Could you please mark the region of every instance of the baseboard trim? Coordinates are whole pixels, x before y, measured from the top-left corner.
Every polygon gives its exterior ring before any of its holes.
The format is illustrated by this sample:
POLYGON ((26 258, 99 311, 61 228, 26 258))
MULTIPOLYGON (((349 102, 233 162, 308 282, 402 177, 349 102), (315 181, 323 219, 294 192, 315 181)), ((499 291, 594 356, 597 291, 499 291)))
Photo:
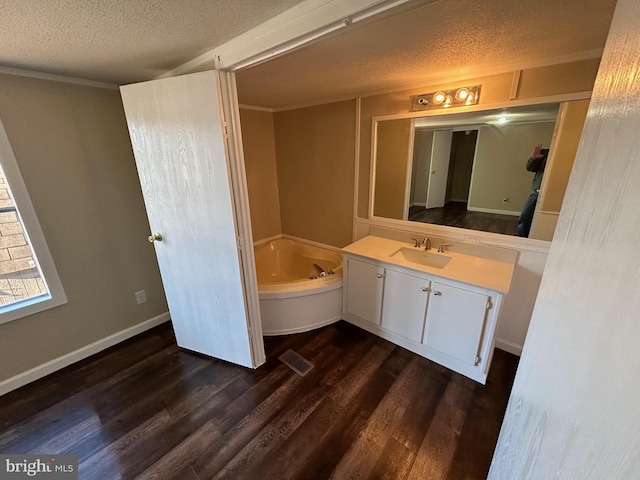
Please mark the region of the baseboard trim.
POLYGON ((46 376, 113 346, 170 320, 170 315, 168 311, 148 320, 99 340, 74 351, 40 365, 14 376, 0 382, 0 396, 46 376))
POLYGON ((485 213, 505 215, 514 216, 519 216, 521 212, 510 210, 504 210, 485 208, 467 206, 467 210, 469 211, 485 213))
POLYGON ((499 339, 496 339, 495 346, 497 348, 512 354, 519 356, 521 356, 522 352, 523 346, 515 343, 499 339))

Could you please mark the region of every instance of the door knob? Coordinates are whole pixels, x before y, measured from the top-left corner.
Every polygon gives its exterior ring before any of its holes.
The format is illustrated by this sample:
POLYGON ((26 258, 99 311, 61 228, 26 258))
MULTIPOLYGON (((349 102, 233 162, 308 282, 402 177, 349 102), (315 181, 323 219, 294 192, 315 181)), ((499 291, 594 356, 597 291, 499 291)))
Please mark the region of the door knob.
POLYGON ((151 243, 153 243, 155 241, 162 241, 163 238, 161 234, 159 233, 154 233, 148 237, 148 241, 151 243))

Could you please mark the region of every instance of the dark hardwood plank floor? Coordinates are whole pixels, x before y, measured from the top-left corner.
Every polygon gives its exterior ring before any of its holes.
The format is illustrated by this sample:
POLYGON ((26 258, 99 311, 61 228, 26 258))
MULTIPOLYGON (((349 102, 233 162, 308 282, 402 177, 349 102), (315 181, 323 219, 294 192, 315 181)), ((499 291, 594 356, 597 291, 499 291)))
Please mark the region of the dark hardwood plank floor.
POLYGON ((178 349, 170 325, 166 324, 0 398, 0 453, 77 453, 81 479, 315 479, 485 479, 517 366, 517 357, 497 350, 486 387, 474 382, 344 322, 311 332, 289 336, 265 338, 267 363, 254 371, 178 349), (291 347, 316 365, 305 377, 300 377, 279 361, 278 356, 291 347))
POLYGON ((515 235, 518 220, 518 216, 469 211, 467 209, 467 204, 463 202, 449 202, 444 207, 427 209, 419 206, 410 207, 408 217, 410 221, 436 224, 509 235, 515 235))

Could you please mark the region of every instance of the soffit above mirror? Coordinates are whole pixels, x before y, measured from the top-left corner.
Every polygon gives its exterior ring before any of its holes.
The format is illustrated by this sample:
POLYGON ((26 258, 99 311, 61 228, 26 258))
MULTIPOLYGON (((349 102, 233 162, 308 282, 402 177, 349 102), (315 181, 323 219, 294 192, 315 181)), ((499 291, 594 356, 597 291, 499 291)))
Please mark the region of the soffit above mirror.
POLYGON ((237 73, 237 79, 240 103, 276 109, 327 102, 345 98, 433 83, 445 78, 449 81, 476 76, 481 73, 507 71, 525 66, 549 64, 599 56, 604 45, 615 5, 615 0, 558 1, 546 0, 535 3, 509 0, 459 0, 432 3, 350 27, 291 53, 237 73))
POLYGON ((443 127, 452 127, 470 125, 493 125, 527 123, 546 121, 551 121, 555 122, 558 111, 558 104, 537 104, 508 108, 504 108, 484 110, 462 113, 456 112, 452 112, 448 115, 442 115, 442 110, 433 115, 414 118, 414 124, 415 128, 443 127))

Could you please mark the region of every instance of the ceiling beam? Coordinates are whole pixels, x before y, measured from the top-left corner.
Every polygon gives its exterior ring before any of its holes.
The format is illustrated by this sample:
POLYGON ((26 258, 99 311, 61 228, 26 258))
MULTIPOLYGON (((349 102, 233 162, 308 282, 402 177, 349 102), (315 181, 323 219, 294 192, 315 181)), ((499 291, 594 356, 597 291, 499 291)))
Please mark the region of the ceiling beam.
POLYGON ((213 69, 236 71, 268 60, 309 43, 321 37, 373 16, 404 4, 418 6, 434 3, 442 0, 305 0, 299 4, 223 44, 157 77, 165 78, 201 70, 208 68, 213 69))

